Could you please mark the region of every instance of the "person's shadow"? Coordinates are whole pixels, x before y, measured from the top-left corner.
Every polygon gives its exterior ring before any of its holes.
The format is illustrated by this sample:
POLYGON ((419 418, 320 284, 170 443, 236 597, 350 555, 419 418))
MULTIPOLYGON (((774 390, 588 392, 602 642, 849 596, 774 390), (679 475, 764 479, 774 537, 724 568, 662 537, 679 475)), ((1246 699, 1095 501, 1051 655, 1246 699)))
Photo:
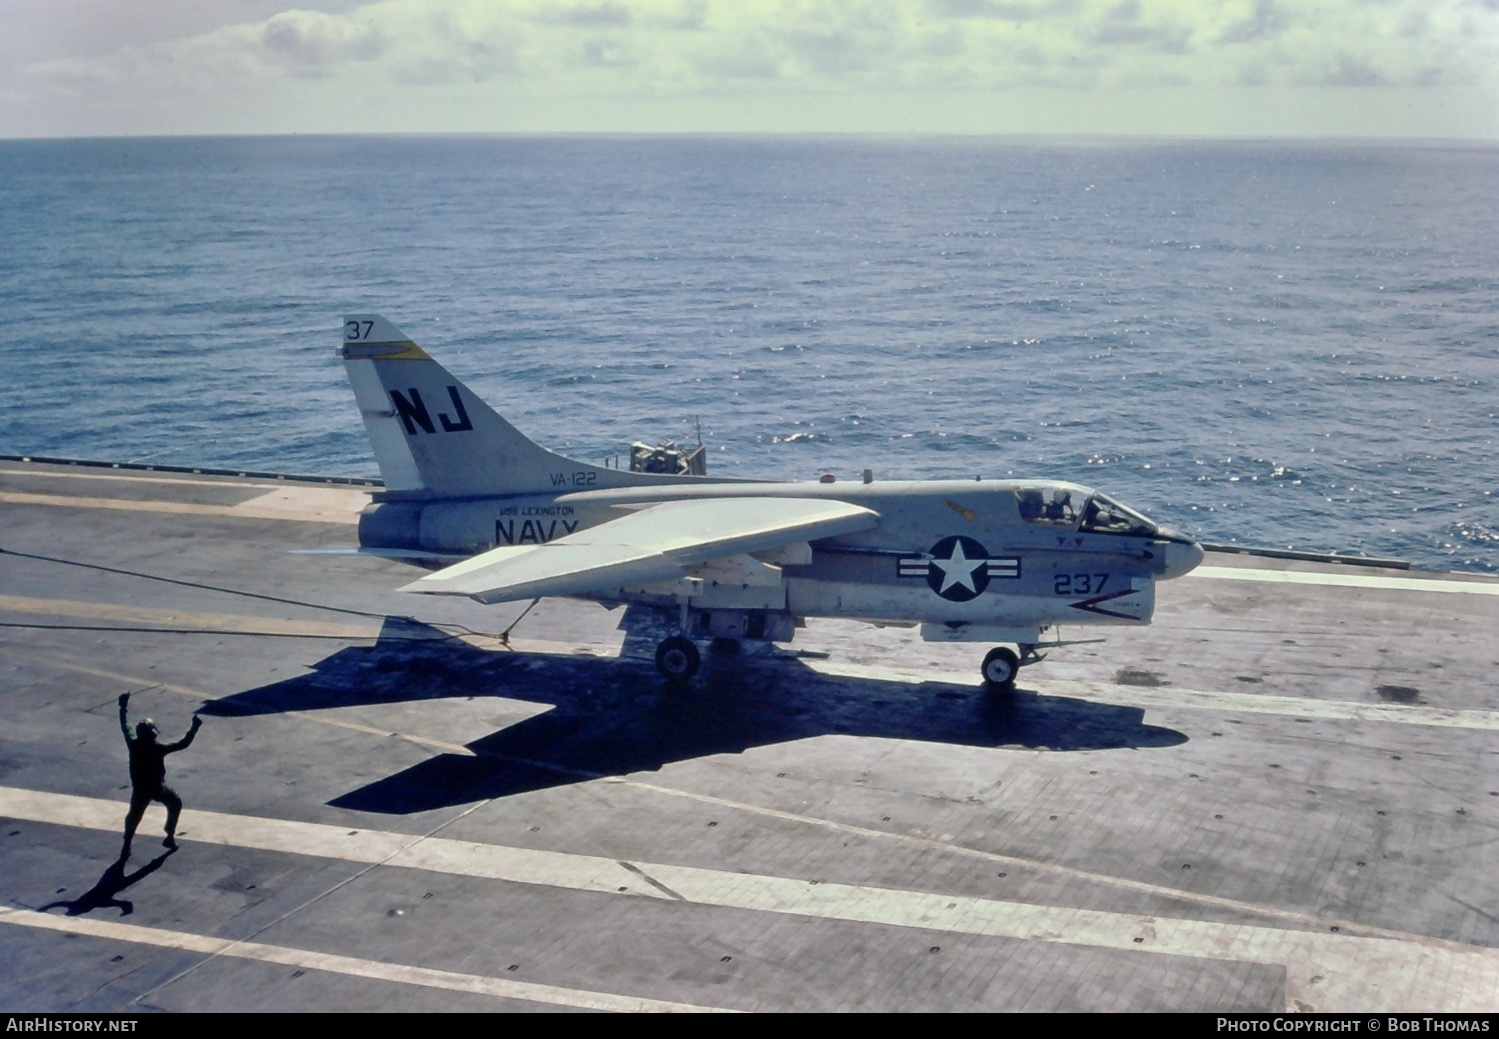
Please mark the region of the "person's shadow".
POLYGON ((59 900, 40 907, 38 911, 43 912, 59 907, 65 907, 69 916, 80 916, 101 908, 119 908, 121 916, 129 916, 133 911, 133 901, 116 897, 123 891, 157 870, 176 849, 167 851, 132 873, 125 873, 126 860, 120 859, 110 865, 93 888, 74 900, 59 900))

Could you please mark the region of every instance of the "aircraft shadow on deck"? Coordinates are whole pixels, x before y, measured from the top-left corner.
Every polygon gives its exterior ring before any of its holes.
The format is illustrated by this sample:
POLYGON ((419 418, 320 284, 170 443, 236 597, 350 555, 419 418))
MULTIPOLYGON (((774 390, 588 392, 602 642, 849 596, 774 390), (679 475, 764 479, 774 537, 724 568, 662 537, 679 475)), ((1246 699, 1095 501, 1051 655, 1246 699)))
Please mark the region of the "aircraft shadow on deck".
POLYGON ((467 744, 474 756, 442 754, 330 801, 335 807, 386 814, 417 813, 616 775, 652 771, 674 762, 827 735, 858 736, 984 747, 1063 751, 1168 747, 1186 742, 1180 731, 1143 724, 1142 709, 1030 692, 1023 681, 1013 694, 995 697, 979 687, 938 682, 906 683, 819 674, 793 658, 707 657, 703 671, 686 689, 672 689, 647 661, 480 650, 425 626, 391 619, 374 646, 345 648, 325 659, 308 675, 235 694, 207 704, 201 713, 230 717, 463 697, 492 697, 552 705, 552 709, 467 744))

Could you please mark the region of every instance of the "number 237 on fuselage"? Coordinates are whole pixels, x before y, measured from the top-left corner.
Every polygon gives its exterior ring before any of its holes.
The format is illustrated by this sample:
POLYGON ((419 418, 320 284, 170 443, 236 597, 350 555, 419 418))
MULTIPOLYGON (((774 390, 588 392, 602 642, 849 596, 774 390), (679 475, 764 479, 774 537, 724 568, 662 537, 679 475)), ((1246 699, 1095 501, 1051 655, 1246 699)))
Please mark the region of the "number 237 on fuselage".
POLYGON ((1200 545, 1093 490, 1065 482, 1028 480, 868 481, 861 483, 793 483, 624 471, 570 460, 530 441, 385 319, 367 314, 345 319, 342 355, 386 486, 360 519, 362 550, 444 567, 403 588, 497 603, 558 596, 657 607, 675 632, 659 644, 656 664, 669 679, 686 680, 701 660, 695 641, 718 639, 788 642, 801 617, 830 617, 919 627, 926 640, 1001 643, 983 660, 982 675, 990 687, 1009 688, 1019 667, 1035 660, 1042 633, 1057 624, 1144 624, 1152 617, 1156 581, 1186 574, 1203 559, 1200 545))

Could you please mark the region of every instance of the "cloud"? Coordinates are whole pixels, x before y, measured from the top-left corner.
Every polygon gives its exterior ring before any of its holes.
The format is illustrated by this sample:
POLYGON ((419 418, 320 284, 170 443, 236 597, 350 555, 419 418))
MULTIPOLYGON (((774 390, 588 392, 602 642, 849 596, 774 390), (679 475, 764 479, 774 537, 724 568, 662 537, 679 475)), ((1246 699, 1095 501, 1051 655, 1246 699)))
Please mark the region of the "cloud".
POLYGON ((1198 26, 1170 11, 1148 17, 1143 16, 1142 0, 1125 0, 1106 13, 1091 31, 1084 34, 1090 43, 1111 48, 1126 47, 1171 54, 1181 54, 1187 51, 1198 26))
POLYGON ((1387 76, 1367 60, 1343 52, 1334 57, 1329 68, 1320 76, 1316 80, 1327 85, 1361 87, 1381 86, 1389 83, 1387 76))
POLYGON ((548 7, 537 11, 534 16, 539 21, 561 25, 590 28, 603 27, 626 27, 632 22, 632 11, 620 3, 606 3, 593 6, 567 6, 555 8, 548 7))
POLYGON ((1273 0, 1255 0, 1252 11, 1246 16, 1233 22, 1219 34, 1219 42, 1228 44, 1245 43, 1271 39, 1283 33, 1291 24, 1291 17, 1273 0))
POLYGON ((897 92, 911 99, 957 90, 972 92, 1128 90, 1176 86, 1198 92, 1222 88, 1440 89, 1452 84, 1493 87, 1499 80, 1499 0, 1328 0, 1312 6, 1281 0, 1231 0, 1209 5, 1190 0, 736 0, 382 0, 351 7, 351 0, 326 0, 323 10, 290 10, 171 39, 168 26, 110 54, 83 53, 0 71, 0 87, 16 108, 115 114, 230 110, 257 111, 266 129, 367 128, 403 112, 401 128, 447 128, 450 113, 541 111, 544 106, 680 100, 700 107, 753 91, 756 97, 852 98, 871 91, 897 92))
POLYGON ((979 0, 929 0, 932 13, 940 17, 966 19, 984 19, 1018 23, 1075 15, 1083 5, 1079 0, 979 0))
POLYGON ((302 74, 320 74, 334 66, 378 60, 387 52, 387 38, 378 28, 370 24, 360 25, 348 19, 307 11, 294 11, 273 16, 260 27, 259 37, 265 59, 271 63, 282 63, 302 74))

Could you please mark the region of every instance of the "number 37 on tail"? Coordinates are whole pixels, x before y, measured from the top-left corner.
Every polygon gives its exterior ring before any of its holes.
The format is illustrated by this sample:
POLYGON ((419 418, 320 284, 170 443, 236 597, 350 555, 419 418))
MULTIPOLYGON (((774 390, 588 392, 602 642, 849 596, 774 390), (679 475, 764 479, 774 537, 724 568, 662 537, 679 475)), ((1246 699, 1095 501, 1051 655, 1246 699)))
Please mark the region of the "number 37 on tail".
POLYGON ((467 597, 488 604, 561 596, 655 608, 671 633, 657 646, 656 665, 672 681, 688 681, 700 666, 699 644, 711 640, 790 642, 803 617, 845 618, 892 626, 919 626, 923 639, 996 644, 982 660, 981 677, 990 689, 1009 689, 1020 667, 1038 660, 1043 633, 1060 624, 1147 624, 1153 614, 1156 582, 1186 574, 1204 558, 1200 545, 1090 488, 1053 480, 884 481, 796 483, 626 471, 570 460, 529 440, 387 320, 365 314, 346 318, 341 352, 385 485, 359 520, 361 550, 441 567, 402 590, 467 597))

